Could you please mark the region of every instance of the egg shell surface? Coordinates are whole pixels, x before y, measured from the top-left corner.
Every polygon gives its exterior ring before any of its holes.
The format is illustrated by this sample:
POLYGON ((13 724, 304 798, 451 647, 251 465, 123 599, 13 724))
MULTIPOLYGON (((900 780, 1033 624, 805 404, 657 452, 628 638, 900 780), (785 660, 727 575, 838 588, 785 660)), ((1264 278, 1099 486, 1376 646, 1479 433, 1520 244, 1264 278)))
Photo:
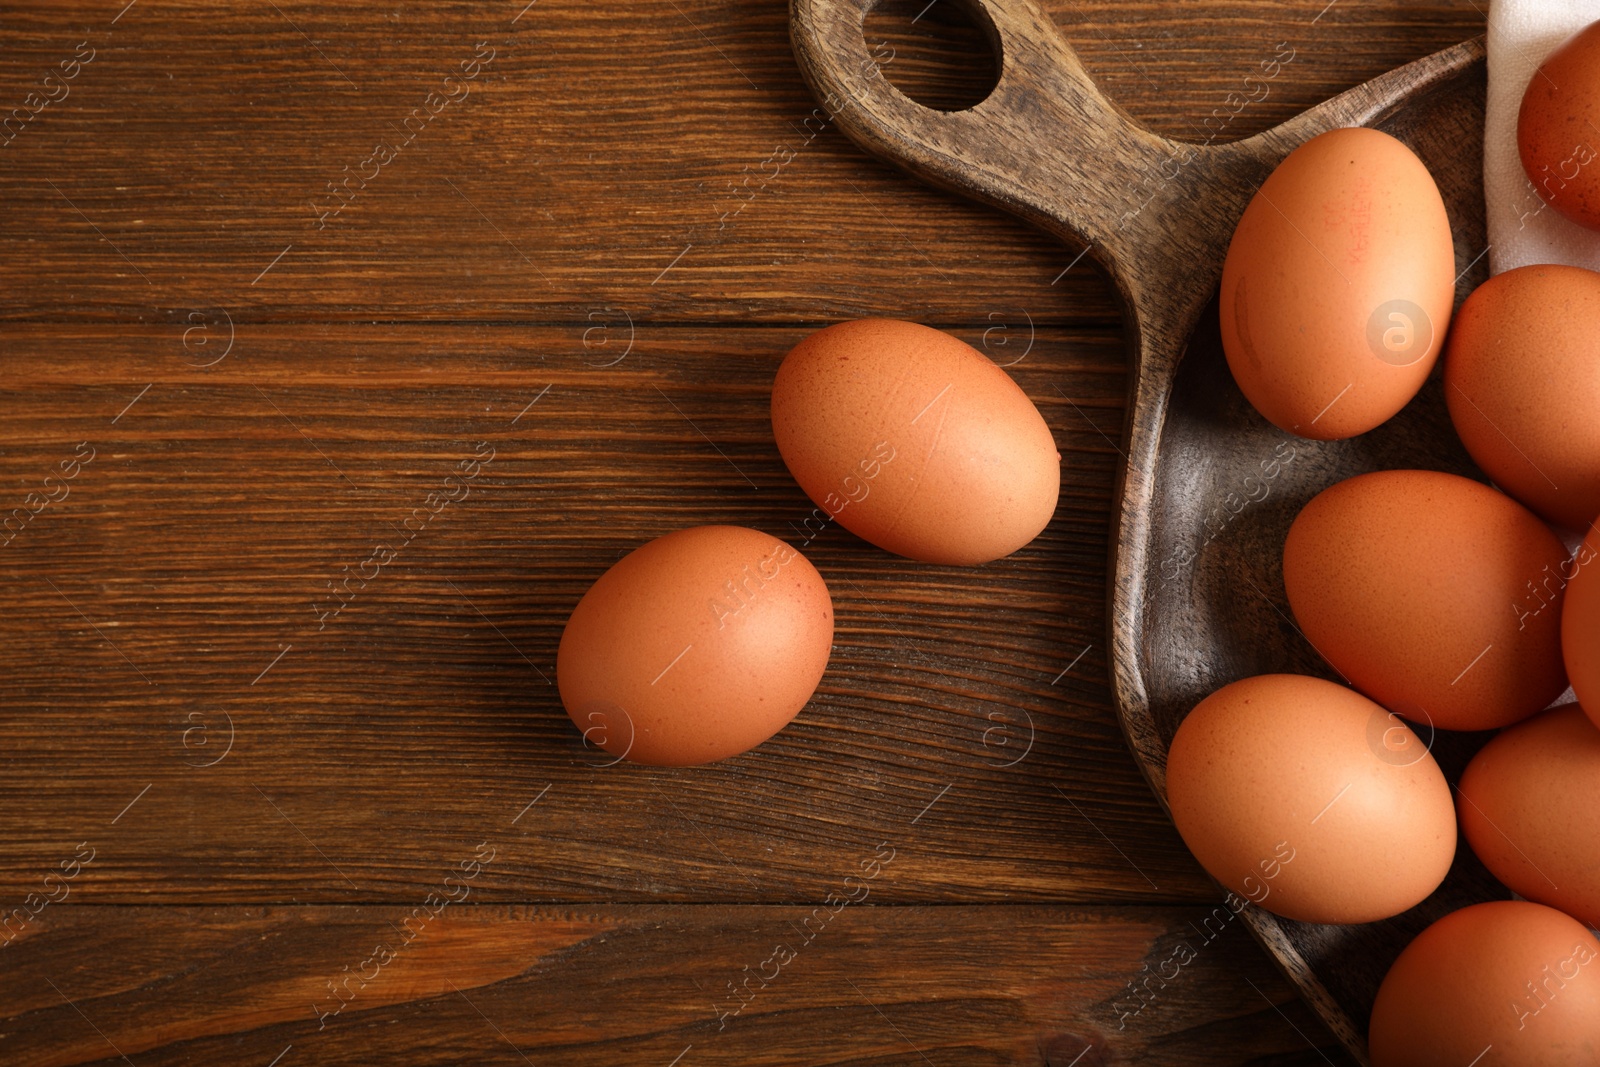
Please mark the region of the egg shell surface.
POLYGON ((1600 726, 1600 523, 1592 528, 1573 558, 1571 580, 1566 586, 1562 622, 1562 648, 1567 669, 1577 700, 1596 723, 1600 726))
POLYGON ((1569 704, 1541 713, 1498 734, 1470 761, 1460 780, 1457 796, 1461 830, 1472 849, 1494 876, 1523 898, 1558 908, 1592 926, 1600 927, 1600 730, 1577 704, 1569 704))
POLYGON ((1442 882, 1455 854, 1456 822, 1449 787, 1428 749, 1401 721, 1350 688, 1313 677, 1277 673, 1234 681, 1202 700, 1180 724, 1169 750, 1166 770, 1168 802, 1178 831, 1203 867, 1226 888, 1276 914, 1310 923, 1360 923, 1393 916, 1419 903, 1442 882))
POLYGON ((1371 1017, 1369 1043, 1372 1067, 1590 1067, 1600 1063, 1600 941, 1578 921, 1560 911, 1536 903, 1509 900, 1480 903, 1449 913, 1429 926, 1402 951, 1379 987, 1371 1017))
POLYGON ((1548 706, 1567 688, 1559 637, 1562 591, 1556 579, 1568 564, 1565 546, 1539 518, 1505 494, 1473 480, 1436 471, 1388 470, 1359 475, 1334 484, 1307 503, 1292 524, 1284 547, 1283 576, 1292 614, 1308 642, 1342 675, 1368 697, 1415 723, 1455 730, 1481 730, 1507 726, 1548 706))
POLYGON ((790 472, 823 514, 865 540, 891 552, 925 562, 971 565, 1006 557, 1034 540, 1053 517, 1060 489, 1060 457, 1047 424, 1030 399, 1003 369, 959 339, 919 324, 889 319, 862 319, 834 324, 805 337, 783 360, 773 386, 771 409, 775 441, 790 472))
POLYGON ((1235 381, 1258 412, 1279 428, 1306 438, 1338 440, 1366 432, 1392 417, 1418 392, 1435 363, 1449 324, 1456 272, 1450 223, 1441 195, 1425 165, 1405 144, 1385 133, 1364 127, 1324 132, 1291 152, 1264 182, 1241 216, 1225 259, 1219 301, 1223 347, 1235 381))
POLYGON ((788 544, 761 531, 735 526, 702 526, 672 532, 636 548, 605 572, 576 605, 562 634, 557 656, 557 680, 562 702, 586 742, 620 758, 652 765, 698 765, 739 754, 765 741, 789 723, 813 694, 827 666, 833 633, 833 609, 826 585, 812 564, 788 544))
POLYGON ((1500 273, 1475 289, 1456 314, 1444 360, 1445 395, 1451 419, 1470 455, 1498 486, 1548 520, 1581 531, 1600 513, 1600 273, 1564 265, 1533 265, 1500 273))
POLYGON ((1517 127, 1518 149, 1523 168, 1538 194, 1563 216, 1585 227, 1600 230, 1600 132, 1600 122, 1600 21, 1586 26, 1551 54, 1531 78, 1520 104, 1517 127))

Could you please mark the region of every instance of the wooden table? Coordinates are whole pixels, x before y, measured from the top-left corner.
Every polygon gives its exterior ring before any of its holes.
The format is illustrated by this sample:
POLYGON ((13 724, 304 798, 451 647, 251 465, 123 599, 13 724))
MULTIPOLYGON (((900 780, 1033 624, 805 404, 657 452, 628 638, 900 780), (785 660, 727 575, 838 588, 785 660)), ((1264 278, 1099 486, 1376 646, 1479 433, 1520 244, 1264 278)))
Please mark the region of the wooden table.
MULTIPOLYGON (((1241 927, 1215 919, 1222 895, 1189 856, 1124 751, 1106 686, 1104 585, 1125 382, 1119 314, 1102 275, 1018 222, 926 188, 862 154, 817 113, 789 52, 785 6, 772 0, 392 4, 97 2, 5 6, 1 34, 0 229, 0 490, 5 740, 0 861, 0 1064, 601 1064, 1301 1064, 1348 1061, 1241 927), (780 736, 746 756, 697 770, 613 766, 568 723, 553 687, 555 649, 568 611, 609 562, 646 539, 685 525, 736 522, 804 543, 810 506, 778 458, 767 419, 767 390, 784 351, 816 325, 875 313, 949 329, 1006 365, 1051 422, 1064 457, 1061 507, 1044 536, 1009 560, 969 569, 913 565, 830 528, 804 544, 836 598, 837 644, 817 697, 780 736)), ((1144 123, 1175 136, 1243 136, 1388 68, 1483 31, 1478 2, 1057 2, 1054 12, 1108 92, 1144 123)), ((895 0, 874 30, 892 78, 928 98, 970 96, 974 74, 933 63, 919 36, 955 40, 941 11, 895 0)))

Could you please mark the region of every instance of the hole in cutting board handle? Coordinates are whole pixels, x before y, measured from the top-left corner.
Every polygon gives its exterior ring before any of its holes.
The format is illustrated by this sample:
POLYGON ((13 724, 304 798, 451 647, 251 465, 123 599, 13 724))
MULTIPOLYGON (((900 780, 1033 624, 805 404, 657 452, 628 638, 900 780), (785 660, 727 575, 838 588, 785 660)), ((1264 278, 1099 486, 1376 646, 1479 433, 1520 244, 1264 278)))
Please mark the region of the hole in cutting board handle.
POLYGON ((868 48, 884 77, 908 98, 930 109, 951 113, 974 107, 988 97, 999 81, 1000 67, 998 36, 986 13, 975 0, 880 0, 865 16, 864 35, 868 48))

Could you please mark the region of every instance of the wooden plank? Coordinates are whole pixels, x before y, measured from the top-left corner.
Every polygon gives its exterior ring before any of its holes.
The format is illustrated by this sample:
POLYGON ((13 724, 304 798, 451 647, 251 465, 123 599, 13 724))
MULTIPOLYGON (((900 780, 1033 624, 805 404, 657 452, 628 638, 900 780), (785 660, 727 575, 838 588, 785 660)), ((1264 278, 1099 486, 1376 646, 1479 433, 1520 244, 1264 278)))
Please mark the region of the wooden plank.
POLYGON ((0 486, 6 486, 4 709, 15 763, 3 788, 9 846, 0 853, 0 901, 16 901, 81 840, 102 850, 81 891, 96 902, 407 901, 433 880, 440 857, 498 827, 542 795, 481 892, 496 900, 818 900, 837 876, 835 859, 891 832, 913 835, 888 900, 1117 900, 1201 899, 1212 891, 1133 768, 1108 708, 1103 640, 1106 520, 1124 388, 1116 339, 1050 328, 987 341, 1044 412, 1064 454, 1059 518, 1023 553, 984 568, 925 567, 892 557, 833 527, 806 526, 813 508, 789 477, 772 442, 766 399, 778 361, 803 330, 640 326, 632 340, 576 327, 238 326, 224 358, 220 324, 206 347, 181 328, 16 324, 0 389, 0 486), (576 598, 619 554, 674 527, 711 522, 755 525, 800 545, 829 581, 839 614, 833 662, 813 703, 781 737, 742 758, 698 771, 619 766, 583 745, 549 684, 561 628, 576 598), (492 453, 464 497, 414 534, 413 512, 467 459, 492 453), (367 583, 344 584, 379 544, 399 554, 367 583), (53 491, 43 479, 77 455, 89 460, 53 491))
POLYGON ((1047 5, 1098 84, 1140 123, 1170 138, 1195 142, 1236 140, 1278 125, 1339 92, 1484 32, 1487 9, 1473 0, 1449 0, 1439 3, 1350 3, 1339 0, 1254 0, 1189 6, 1145 0, 1081 3, 1049 1, 1047 5))
MULTIPOLYGON (((0 316, 16 319, 182 322, 190 310, 225 307, 236 320, 476 319, 578 322, 595 307, 626 307, 636 320, 807 321, 880 313, 970 327, 1026 311, 1039 323, 1109 325, 1119 317, 1103 278, 1087 264, 1062 275, 1076 256, 1010 219, 926 188, 865 157, 820 117, 792 62, 784 5, 718 0, 639 0, 623 9, 568 0, 486 6, 456 2, 380 13, 305 2, 250 7, 220 20, 209 4, 67 4, 7 12, 0 99, 23 109, 1 135, 7 198, 0 225, 0 316), (54 70, 54 104, 34 95, 54 70)), ((1052 7, 1113 97, 1155 128, 1202 138, 1243 135, 1396 65, 1481 31, 1482 13, 1470 0, 1430 6, 1329 5, 1323 0, 1172 5, 1052 2, 1052 7), (1297 58, 1271 85, 1244 82, 1284 42, 1297 58)))
POLYGON ((998 1064, 1059 1067, 1121 1063, 1286 1065, 1347 1061, 1239 927, 1201 908, 874 907, 880 885, 894 878, 903 855, 872 847, 842 863, 859 877, 833 886, 844 905, 528 908, 475 904, 474 882, 456 862, 486 857, 485 875, 501 858, 473 844, 450 857, 458 882, 434 888, 462 900, 441 905, 261 907, 83 907, 55 904, 3 952, 0 1054, 8 1062, 42 1067, 135 1062, 143 1067, 224 1062, 286 1067, 384 1062, 616 1064, 998 1064), (885 857, 872 878, 857 861, 885 857))

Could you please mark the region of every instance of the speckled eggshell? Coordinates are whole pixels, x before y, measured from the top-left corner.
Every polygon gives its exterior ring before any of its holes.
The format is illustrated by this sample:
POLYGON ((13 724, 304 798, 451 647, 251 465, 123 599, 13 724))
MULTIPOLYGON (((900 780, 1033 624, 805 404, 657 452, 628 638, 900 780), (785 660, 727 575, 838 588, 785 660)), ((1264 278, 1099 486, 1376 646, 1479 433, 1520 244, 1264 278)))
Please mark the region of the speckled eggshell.
POLYGON ((1586 26, 1550 55, 1528 82, 1519 111, 1517 130, 1519 154, 1525 172, 1541 197, 1566 218, 1592 229, 1600 229, 1600 132, 1600 122, 1600 21, 1586 26))
POLYGON ((1517 268, 1497 275, 1475 289, 1457 312, 1444 361, 1446 399, 1452 422, 1470 454, 1499 487, 1551 521, 1582 531, 1600 512, 1600 273, 1570 266, 1540 265, 1517 268))
POLYGON ((1540 714, 1497 735, 1470 761, 1457 788, 1461 831, 1475 853, 1495 877, 1524 898, 1555 907, 1600 928, 1600 731, 1577 704, 1569 704, 1540 714))
POLYGON ((1312 923, 1361 923, 1392 916, 1417 904, 1438 886, 1450 867, 1456 844, 1456 823, 1449 787, 1429 751, 1401 722, 1356 692, 1326 680, 1296 675, 1263 675, 1232 682, 1199 703, 1182 722, 1168 751, 1167 796, 1177 830, 1203 867, 1226 888, 1276 914, 1312 923))
POLYGON ((1560 648, 1561 574, 1568 552, 1552 531, 1535 515, 1503 493, 1470 479, 1434 471, 1396 470, 1361 474, 1329 487, 1306 504, 1289 529, 1283 556, 1284 583, 1294 618, 1310 644, 1361 692, 1413 722, 1455 730, 1481 730, 1507 726, 1548 706, 1567 686, 1560 648))
POLYGON ((1573 559, 1573 575, 1566 589, 1562 623, 1562 642, 1565 661, 1572 686, 1579 702, 1596 724, 1600 726, 1600 525, 1592 528, 1573 559))
POLYGON ((1481 903, 1452 912, 1430 925, 1401 952, 1379 988, 1371 1017, 1369 1043, 1371 1067, 1590 1067, 1600 1063, 1600 941, 1576 919, 1538 903, 1506 900, 1481 903))
POLYGON ((701 764, 739 754, 763 742, 789 723, 814 693, 827 665, 833 633, 832 598, 816 569, 795 548, 761 531, 734 526, 703 526, 672 532, 632 551, 603 574, 576 605, 563 632, 557 655, 557 680, 562 702, 586 742, 620 758, 656 766, 701 764))
POLYGON ((960 340, 920 324, 888 319, 864 319, 835 324, 807 336, 783 359, 772 390, 771 413, 776 445, 796 481, 819 508, 818 527, 832 519, 856 535, 890 552, 925 562, 968 565, 991 561, 1011 554, 1038 537, 1053 516, 1060 488, 1060 457, 1047 424, 1031 401, 1003 369, 960 340))
POLYGON ((1423 162, 1398 139, 1370 128, 1329 130, 1291 152, 1268 177, 1242 215, 1225 258, 1219 301, 1222 338, 1226 359, 1242 392, 1264 417, 1283 430, 1311 439, 1343 439, 1371 430, 1398 412, 1421 388, 1436 360, 1450 320, 1456 271, 1449 220, 1439 191, 1423 162))

